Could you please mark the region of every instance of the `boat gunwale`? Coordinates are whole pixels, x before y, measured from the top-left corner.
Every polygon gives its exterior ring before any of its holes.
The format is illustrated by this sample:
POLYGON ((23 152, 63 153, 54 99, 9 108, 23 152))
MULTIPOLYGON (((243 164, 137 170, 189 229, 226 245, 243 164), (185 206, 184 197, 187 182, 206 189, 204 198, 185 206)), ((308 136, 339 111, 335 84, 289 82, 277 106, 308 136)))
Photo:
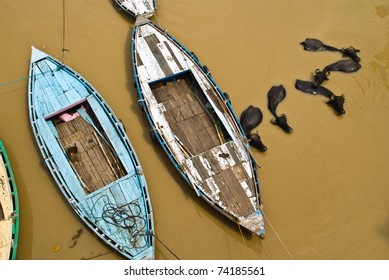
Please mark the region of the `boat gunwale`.
POLYGON ((19 206, 19 199, 16 182, 9 158, 5 148, 4 143, 0 139, 0 147, 1 161, 6 171, 6 175, 8 178, 8 184, 10 192, 12 203, 12 213, 15 213, 12 219, 13 219, 11 233, 11 240, 12 244, 10 245, 9 258, 11 260, 15 260, 17 255, 17 251, 19 239, 19 223, 20 225, 19 215, 20 211, 19 206))

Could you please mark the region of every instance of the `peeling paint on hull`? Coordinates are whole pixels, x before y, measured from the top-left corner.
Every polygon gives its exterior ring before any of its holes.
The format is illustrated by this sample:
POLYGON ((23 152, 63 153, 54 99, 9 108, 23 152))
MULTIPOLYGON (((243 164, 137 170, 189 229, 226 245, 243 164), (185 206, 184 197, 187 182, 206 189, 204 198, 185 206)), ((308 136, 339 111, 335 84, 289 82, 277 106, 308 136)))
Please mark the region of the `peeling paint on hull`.
POLYGON ((146 18, 137 18, 132 37, 132 56, 134 68, 134 81, 139 93, 139 102, 143 109, 151 126, 151 129, 177 169, 184 177, 197 194, 230 219, 259 236, 264 238, 264 222, 260 207, 262 203, 255 161, 252 157, 249 146, 228 98, 215 83, 206 67, 201 64, 195 55, 187 50, 175 39, 146 18))

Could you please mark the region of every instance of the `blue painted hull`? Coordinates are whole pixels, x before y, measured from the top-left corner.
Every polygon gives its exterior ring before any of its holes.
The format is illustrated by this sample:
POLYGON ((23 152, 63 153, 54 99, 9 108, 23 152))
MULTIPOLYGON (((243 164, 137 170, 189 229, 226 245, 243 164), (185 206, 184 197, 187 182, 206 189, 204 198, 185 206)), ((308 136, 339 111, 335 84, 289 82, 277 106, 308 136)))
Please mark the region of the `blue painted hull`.
POLYGON ((122 124, 97 91, 77 72, 37 49, 33 48, 31 57, 28 101, 31 126, 45 164, 65 197, 79 217, 105 242, 128 259, 154 259, 153 217, 151 204, 146 182, 141 166, 122 124), (107 160, 107 168, 97 162, 105 163, 103 159, 107 160), (77 135, 86 135, 76 139, 77 135))

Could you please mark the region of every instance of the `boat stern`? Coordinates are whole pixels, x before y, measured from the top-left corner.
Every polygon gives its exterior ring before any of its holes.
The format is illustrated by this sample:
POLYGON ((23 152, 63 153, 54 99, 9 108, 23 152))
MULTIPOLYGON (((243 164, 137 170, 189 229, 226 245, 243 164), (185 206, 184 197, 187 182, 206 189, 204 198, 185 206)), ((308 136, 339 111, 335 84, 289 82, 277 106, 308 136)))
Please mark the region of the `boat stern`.
POLYGON ((155 260, 154 252, 154 248, 152 245, 145 250, 138 254, 133 257, 133 260, 155 260))
POLYGON ((265 238, 264 218, 262 213, 259 209, 247 217, 240 221, 239 225, 240 225, 259 236, 261 239, 265 239, 265 238))
POLYGON ((120 7, 122 9, 132 16, 136 18, 140 17, 140 16, 148 18, 152 17, 155 14, 156 10, 156 1, 154 0, 115 0, 116 2, 120 7))

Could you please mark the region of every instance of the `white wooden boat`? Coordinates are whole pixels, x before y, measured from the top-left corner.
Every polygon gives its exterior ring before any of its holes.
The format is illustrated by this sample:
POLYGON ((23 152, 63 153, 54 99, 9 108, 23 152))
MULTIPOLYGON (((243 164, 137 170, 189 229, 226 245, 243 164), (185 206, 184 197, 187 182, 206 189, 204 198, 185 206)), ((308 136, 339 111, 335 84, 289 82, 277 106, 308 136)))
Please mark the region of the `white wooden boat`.
POLYGON ((4 146, 0 139, 0 260, 5 260, 9 259, 12 260, 16 259, 19 231, 19 205, 16 185, 11 165, 4 146))
POLYGON ((132 55, 134 71, 134 81, 139 93, 139 102, 146 115, 151 127, 150 133, 152 137, 158 140, 179 172, 180 172, 197 194, 219 211, 239 225, 264 238, 264 222, 261 210, 261 198, 256 166, 243 131, 233 110, 227 94, 223 93, 212 78, 206 66, 201 65, 195 55, 183 47, 179 42, 146 18, 138 17, 132 34, 132 55))
POLYGON ((31 126, 45 164, 65 197, 77 214, 93 232, 114 249, 129 259, 154 259, 153 214, 145 177, 138 159, 121 122, 101 96, 81 75, 44 52, 33 48, 31 56, 29 88, 28 100, 31 126))
POLYGON ((154 0, 115 0, 116 2, 120 7, 122 9, 128 13, 132 16, 136 18, 136 17, 140 16, 148 18, 152 16, 155 12, 156 8, 156 1, 154 0))

